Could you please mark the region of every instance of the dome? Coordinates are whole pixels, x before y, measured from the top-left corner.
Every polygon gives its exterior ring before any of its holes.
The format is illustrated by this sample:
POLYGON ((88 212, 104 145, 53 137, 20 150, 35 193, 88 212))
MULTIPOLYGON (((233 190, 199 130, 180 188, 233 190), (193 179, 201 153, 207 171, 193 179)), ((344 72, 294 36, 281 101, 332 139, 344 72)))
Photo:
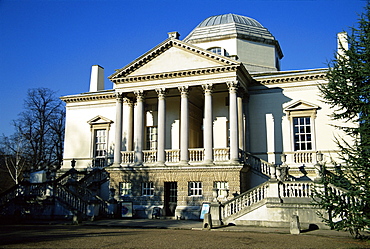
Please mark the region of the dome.
POLYGON ((207 18, 198 25, 197 27, 202 27, 218 25, 222 24, 237 23, 251 26, 263 28, 263 27, 259 22, 254 19, 244 16, 233 14, 222 14, 224 15, 220 15, 212 16, 207 18))
POLYGON ((219 39, 223 37, 229 37, 235 36, 239 38, 243 38, 251 40, 256 40, 264 42, 267 41, 274 41, 275 39, 271 33, 263 26, 259 22, 252 18, 235 14, 223 14, 209 17, 204 20, 190 32, 190 34, 183 40, 186 42, 193 43, 197 43, 202 40, 207 39, 219 39))

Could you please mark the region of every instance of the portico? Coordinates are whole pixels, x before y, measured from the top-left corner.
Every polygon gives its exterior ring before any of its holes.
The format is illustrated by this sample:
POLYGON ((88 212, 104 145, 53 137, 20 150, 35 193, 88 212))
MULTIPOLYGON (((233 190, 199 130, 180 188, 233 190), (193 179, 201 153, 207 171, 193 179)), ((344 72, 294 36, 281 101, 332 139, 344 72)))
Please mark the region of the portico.
POLYGON ((116 145, 114 151, 114 166, 129 166, 152 165, 158 166, 173 165, 194 165, 204 164, 209 165, 221 163, 234 164, 243 163, 242 152, 244 148, 243 143, 239 143, 240 135, 245 133, 243 105, 239 104, 244 100, 238 93, 242 87, 238 81, 229 81, 216 84, 210 83, 190 86, 183 86, 176 88, 158 88, 148 91, 136 91, 129 93, 116 93, 116 122, 117 131, 115 135, 116 145), (224 143, 221 147, 219 142, 214 146, 214 136, 225 136, 224 143), (151 135, 155 138, 153 140, 148 136, 149 126, 156 127, 151 135), (166 113, 168 98, 171 105, 171 114, 166 113), (225 115, 222 120, 214 114, 214 108, 217 114, 221 113, 225 115), (213 97, 215 93, 218 103, 213 104, 213 97), (178 109, 174 116, 173 109, 178 109), (224 100, 221 106, 220 100, 224 100), (124 133, 122 127, 126 127, 124 133), (175 104, 178 108, 173 108, 175 104))

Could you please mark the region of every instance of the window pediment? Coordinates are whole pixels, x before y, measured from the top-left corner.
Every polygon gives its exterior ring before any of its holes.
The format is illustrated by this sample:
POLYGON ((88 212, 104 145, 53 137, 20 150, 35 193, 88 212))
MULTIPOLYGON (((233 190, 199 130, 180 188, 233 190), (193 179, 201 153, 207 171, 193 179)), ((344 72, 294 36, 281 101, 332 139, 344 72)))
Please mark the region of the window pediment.
POLYGON ((103 124, 109 125, 109 124, 113 123, 113 121, 109 119, 99 115, 93 118, 86 122, 92 126, 94 125, 103 124))
POLYGON ((298 101, 294 101, 296 102, 289 104, 286 108, 285 106, 284 111, 289 112, 294 111, 311 110, 316 110, 320 108, 319 106, 308 102, 306 101, 300 100, 298 101))
POLYGON ((284 108, 284 111, 288 113, 288 117, 309 116, 315 119, 316 114, 316 111, 321 108, 319 106, 306 101, 300 100, 298 101, 296 101, 290 104, 284 108))

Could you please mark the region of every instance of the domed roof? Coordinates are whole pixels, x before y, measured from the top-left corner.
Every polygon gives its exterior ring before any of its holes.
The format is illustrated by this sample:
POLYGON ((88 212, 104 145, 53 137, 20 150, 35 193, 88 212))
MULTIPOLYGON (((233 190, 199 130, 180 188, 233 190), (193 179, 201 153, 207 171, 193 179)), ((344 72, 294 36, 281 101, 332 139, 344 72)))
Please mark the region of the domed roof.
POLYGON ((244 16, 233 14, 222 14, 224 15, 220 15, 212 16, 207 18, 198 25, 197 27, 202 27, 218 25, 223 24, 236 23, 243 24, 251 26, 263 28, 263 27, 259 22, 254 19, 244 16))
POLYGON ((199 41, 206 39, 219 39, 222 37, 226 38, 235 37, 247 39, 252 40, 257 40, 263 42, 276 40, 275 39, 272 34, 256 20, 249 17, 239 15, 235 14, 223 14, 209 17, 204 20, 194 29, 191 32, 184 40, 185 42, 194 43, 199 43, 199 41))

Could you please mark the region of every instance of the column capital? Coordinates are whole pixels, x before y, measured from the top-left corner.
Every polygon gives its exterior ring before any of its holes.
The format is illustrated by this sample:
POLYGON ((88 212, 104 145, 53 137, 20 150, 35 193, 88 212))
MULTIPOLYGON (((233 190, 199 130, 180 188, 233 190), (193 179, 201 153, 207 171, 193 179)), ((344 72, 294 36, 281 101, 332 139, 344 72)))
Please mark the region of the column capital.
POLYGON ((164 99, 166 96, 168 92, 169 91, 165 88, 158 88, 154 90, 157 92, 159 100, 160 99, 164 99))
POLYGON ((142 90, 137 90, 135 91, 134 92, 134 93, 137 99, 137 101, 144 101, 145 95, 144 91, 142 90))
POLYGON ((117 101, 122 102, 122 101, 124 94, 119 92, 115 92, 115 97, 117 101))
POLYGON ((237 93, 239 86, 239 85, 238 81, 229 81, 227 82, 226 83, 227 85, 229 89, 230 94, 231 93, 237 93))
POLYGON ((123 103, 130 105, 131 104, 132 106, 132 101, 128 98, 127 97, 123 97, 122 102, 123 100, 123 103))
POLYGON ((182 97, 188 97, 189 90, 189 86, 181 86, 179 87, 178 88, 179 92, 180 90, 181 96, 182 97))
POLYGON ((212 94, 214 86, 213 88, 213 84, 209 83, 207 84, 203 84, 202 87, 205 95, 206 94, 210 94, 208 95, 212 94))

